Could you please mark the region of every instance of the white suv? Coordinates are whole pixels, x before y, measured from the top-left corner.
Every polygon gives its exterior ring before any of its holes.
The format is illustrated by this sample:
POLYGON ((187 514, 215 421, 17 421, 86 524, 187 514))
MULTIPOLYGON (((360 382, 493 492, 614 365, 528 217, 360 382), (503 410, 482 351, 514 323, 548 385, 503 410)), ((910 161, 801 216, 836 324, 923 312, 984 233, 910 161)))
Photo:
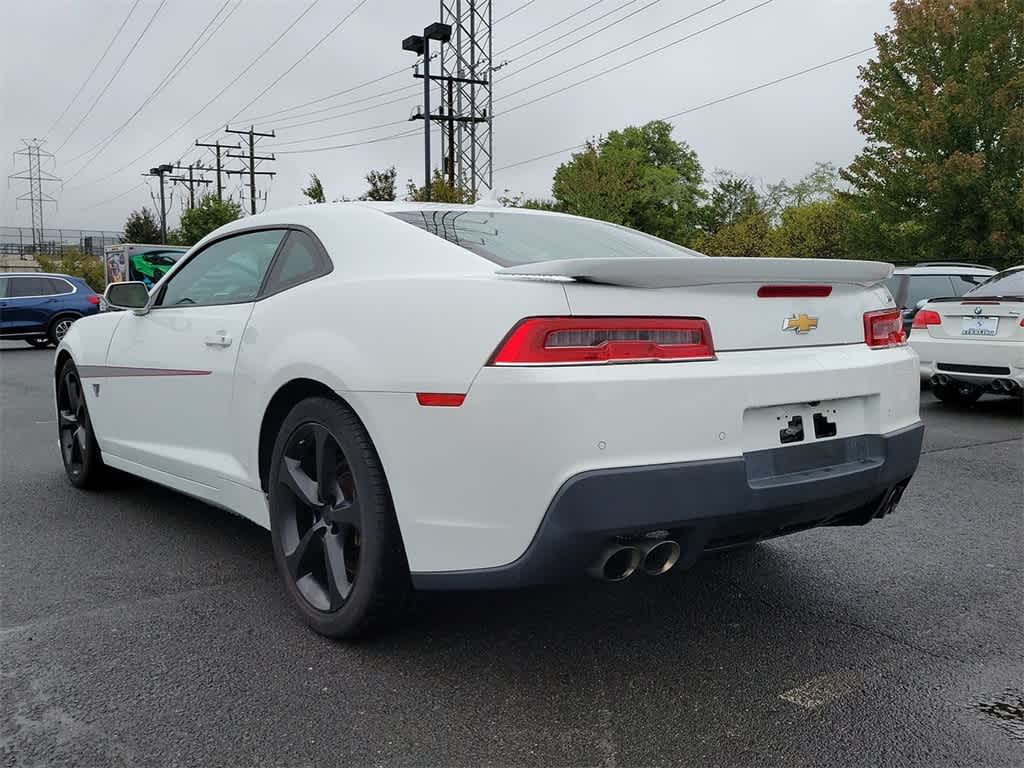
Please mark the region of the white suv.
POLYGON ((910 333, 914 316, 925 300, 944 297, 961 296, 996 274, 997 270, 986 266, 949 262, 930 262, 906 267, 897 267, 893 275, 885 282, 896 304, 901 309, 906 333, 910 333))
POLYGON ((1024 264, 1002 272, 962 297, 939 299, 925 303, 915 315, 909 343, 919 355, 922 380, 930 380, 935 396, 946 403, 970 404, 986 392, 1021 396, 1024 391, 1024 264))

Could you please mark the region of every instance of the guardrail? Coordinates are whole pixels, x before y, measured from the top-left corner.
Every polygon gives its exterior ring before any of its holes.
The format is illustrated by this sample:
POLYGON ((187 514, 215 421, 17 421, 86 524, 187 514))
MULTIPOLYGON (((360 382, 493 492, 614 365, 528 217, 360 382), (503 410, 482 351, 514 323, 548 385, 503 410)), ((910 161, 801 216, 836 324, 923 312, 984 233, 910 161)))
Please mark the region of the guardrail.
POLYGON ((38 254, 56 256, 63 254, 66 249, 73 248, 102 258, 105 247, 119 243, 123 240, 121 232, 98 230, 66 229, 42 229, 42 241, 37 245, 31 228, 13 227, 0 227, 0 255, 20 257, 32 257, 38 254))

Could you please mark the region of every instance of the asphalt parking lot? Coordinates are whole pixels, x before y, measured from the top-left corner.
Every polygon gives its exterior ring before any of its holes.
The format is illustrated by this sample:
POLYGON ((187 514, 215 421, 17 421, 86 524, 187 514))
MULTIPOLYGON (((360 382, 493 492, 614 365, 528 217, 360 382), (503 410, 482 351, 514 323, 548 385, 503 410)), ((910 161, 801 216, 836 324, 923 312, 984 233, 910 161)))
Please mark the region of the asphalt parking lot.
POLYGON ((13 343, 0 345, 0 756, 3 765, 161 766, 488 765, 823 765, 1018 766, 1024 764, 1024 431, 1020 401, 986 398, 969 411, 950 410, 924 392, 925 450, 918 473, 896 515, 863 528, 820 529, 705 561, 687 573, 586 586, 512 593, 419 595, 408 627, 371 643, 344 646, 317 637, 294 618, 274 572, 268 535, 250 523, 137 479, 104 494, 78 493, 65 481, 56 445, 49 386, 52 353, 13 343))

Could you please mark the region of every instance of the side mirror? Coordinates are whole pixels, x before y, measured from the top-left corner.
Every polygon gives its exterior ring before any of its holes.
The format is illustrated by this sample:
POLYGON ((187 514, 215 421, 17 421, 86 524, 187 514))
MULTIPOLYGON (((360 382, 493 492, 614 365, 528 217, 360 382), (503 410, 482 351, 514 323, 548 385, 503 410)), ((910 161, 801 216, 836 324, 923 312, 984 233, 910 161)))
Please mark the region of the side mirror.
POLYGON ((916 304, 916 310, 919 310, 923 308, 925 304, 926 304, 931 300, 929 299, 920 299, 916 304))
POLYGON ((149 299, 149 292, 143 282, 119 282, 108 285, 103 296, 103 302, 108 310, 133 310, 139 313, 147 306, 149 299))

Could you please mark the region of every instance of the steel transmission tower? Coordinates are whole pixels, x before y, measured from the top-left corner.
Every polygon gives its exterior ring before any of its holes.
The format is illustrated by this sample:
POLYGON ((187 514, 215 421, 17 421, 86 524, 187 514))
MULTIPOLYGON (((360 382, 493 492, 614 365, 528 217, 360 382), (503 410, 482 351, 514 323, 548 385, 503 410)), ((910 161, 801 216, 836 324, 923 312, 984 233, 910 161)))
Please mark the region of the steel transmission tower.
MULTIPOLYGON (((463 120, 450 122, 448 131, 442 131, 442 155, 446 164, 454 164, 454 176, 463 187, 478 194, 482 188, 493 189, 492 86, 492 0, 441 0, 441 23, 451 25, 451 40, 441 47, 440 57, 442 77, 450 78, 451 96, 443 99, 449 114, 460 116, 463 120)), ((445 177, 452 175, 452 169, 445 167, 445 177)))
POLYGON ((33 242, 36 253, 40 252, 45 244, 43 218, 43 208, 45 203, 56 203, 55 199, 44 191, 43 184, 47 182, 60 182, 61 179, 42 169, 42 158, 52 159, 54 155, 42 149, 43 141, 38 139, 21 139, 24 147, 14 155, 27 157, 28 167, 10 176, 10 179, 29 181, 29 191, 15 199, 30 201, 32 222, 33 242))

